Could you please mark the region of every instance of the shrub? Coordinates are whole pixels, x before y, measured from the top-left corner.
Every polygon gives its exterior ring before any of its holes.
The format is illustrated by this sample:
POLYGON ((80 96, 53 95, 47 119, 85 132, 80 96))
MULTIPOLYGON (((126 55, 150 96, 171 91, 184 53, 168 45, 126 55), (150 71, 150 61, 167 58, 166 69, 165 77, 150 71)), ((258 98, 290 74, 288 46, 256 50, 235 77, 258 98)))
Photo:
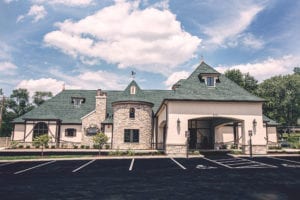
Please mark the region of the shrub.
POLYGON ((100 147, 100 149, 102 148, 98 145, 94 144, 93 147, 95 149, 99 149, 100 147))
POLYGON ((77 145, 73 145, 74 150, 75 149, 78 149, 78 146, 77 145))
POLYGON ((51 149, 55 149, 57 147, 55 145, 51 145, 51 149))
POLYGON ((26 145, 26 149, 30 149, 32 147, 30 145, 26 145))
POLYGON ((81 145, 80 148, 83 149, 85 148, 85 145, 81 145))
POLYGON ((19 143, 20 142, 14 141, 12 141, 10 145, 10 148, 15 149, 16 149, 19 143))
POLYGON ((110 147, 109 143, 108 145, 107 143, 105 146, 105 149, 109 149, 110 147))
POLYGON ((24 148, 24 146, 23 145, 19 145, 18 148, 24 148))
POLYGON ((91 146, 87 145, 86 144, 85 149, 90 149, 90 147, 91 146))

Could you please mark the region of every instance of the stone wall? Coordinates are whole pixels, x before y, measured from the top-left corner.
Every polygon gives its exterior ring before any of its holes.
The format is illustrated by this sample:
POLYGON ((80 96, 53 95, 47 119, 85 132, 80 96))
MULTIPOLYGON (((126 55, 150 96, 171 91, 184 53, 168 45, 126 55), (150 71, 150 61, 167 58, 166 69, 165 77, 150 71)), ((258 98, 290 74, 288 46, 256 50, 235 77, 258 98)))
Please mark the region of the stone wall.
POLYGON ((140 102, 129 102, 127 103, 117 103, 113 104, 114 118, 113 142, 113 149, 151 149, 152 122, 152 105, 146 103, 140 102), (139 143, 130 143, 124 142, 124 129, 139 129, 139 143), (129 118, 129 112, 130 108, 135 108, 135 118, 133 119, 129 118))
POLYGON ((166 154, 170 155, 168 156, 182 157, 186 157, 187 153, 187 146, 182 144, 167 144, 166 147, 166 151, 165 149, 166 154))
POLYGON ((83 132, 82 139, 82 144, 85 145, 89 145, 91 146, 93 144, 92 139, 93 136, 87 136, 86 133, 86 129, 92 125, 96 125, 100 130, 101 126, 101 122, 105 120, 106 114, 106 93, 105 93, 100 90, 98 90, 96 96, 95 95, 96 101, 95 110, 82 118, 82 134, 83 132))
MULTIPOLYGON (((256 155, 263 154, 267 154, 267 145, 252 145, 252 154, 258 154, 256 155)), ((250 146, 248 145, 243 145, 242 148, 243 153, 246 154, 250 154, 250 146)))

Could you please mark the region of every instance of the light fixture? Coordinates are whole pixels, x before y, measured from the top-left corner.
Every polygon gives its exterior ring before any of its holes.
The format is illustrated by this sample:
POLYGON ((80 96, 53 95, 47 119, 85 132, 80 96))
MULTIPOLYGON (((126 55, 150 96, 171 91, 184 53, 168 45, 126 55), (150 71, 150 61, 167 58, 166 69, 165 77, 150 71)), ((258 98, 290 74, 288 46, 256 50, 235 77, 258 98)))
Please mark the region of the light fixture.
POLYGON ((177 120, 177 126, 179 127, 181 122, 179 118, 177 120))
POLYGON ((256 133, 257 122, 255 118, 252 123, 253 123, 253 134, 257 134, 256 133))

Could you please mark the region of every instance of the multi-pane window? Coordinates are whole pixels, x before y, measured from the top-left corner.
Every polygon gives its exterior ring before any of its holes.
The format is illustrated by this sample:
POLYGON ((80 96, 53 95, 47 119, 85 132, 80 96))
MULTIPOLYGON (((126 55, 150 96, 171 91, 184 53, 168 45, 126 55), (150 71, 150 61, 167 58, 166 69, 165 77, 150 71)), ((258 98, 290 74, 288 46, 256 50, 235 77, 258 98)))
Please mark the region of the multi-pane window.
POLYGON ((215 86, 215 84, 214 77, 207 77, 207 86, 215 86))
POLYGON ((38 123, 34 126, 33 133, 33 138, 37 137, 44 134, 48 134, 48 125, 44 122, 40 122, 38 123))
POLYGON ((130 108, 129 111, 129 118, 135 118, 135 108, 130 108))
POLYGON ((76 129, 72 128, 67 128, 69 129, 65 129, 65 136, 68 137, 75 137, 76 135, 76 129))
POLYGON ((124 132, 124 142, 131 143, 138 143, 139 141, 139 129, 125 129, 124 132))

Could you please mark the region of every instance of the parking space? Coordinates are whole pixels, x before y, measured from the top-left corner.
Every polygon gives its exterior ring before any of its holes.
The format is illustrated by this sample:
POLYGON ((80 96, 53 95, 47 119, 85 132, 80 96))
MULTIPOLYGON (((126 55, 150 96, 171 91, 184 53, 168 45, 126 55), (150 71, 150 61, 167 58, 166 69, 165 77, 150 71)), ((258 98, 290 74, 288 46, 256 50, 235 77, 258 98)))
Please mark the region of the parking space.
POLYGON ((228 156, 208 156, 203 158, 161 158, 149 159, 141 158, 119 159, 84 160, 62 161, 48 161, 7 163, 0 163, 0 193, 5 194, 10 194, 4 198, 7 199, 89 199, 96 196, 103 199, 139 199, 143 198, 150 199, 189 199, 190 196, 196 199, 239 199, 243 194, 243 199, 271 199, 268 197, 275 197, 278 199, 292 199, 300 195, 299 186, 300 188, 300 169, 290 166, 299 164, 290 162, 295 160, 285 157, 279 157, 282 159, 289 159, 290 161, 279 160, 267 157, 255 157, 251 159, 249 157, 235 158, 228 156), (266 198, 259 198, 262 196, 266 198))
POLYGON ((0 175, 6 175, 13 174, 17 175, 22 174, 32 174, 36 175, 49 173, 50 174, 61 175, 92 174, 90 173, 103 174, 112 173, 116 174, 121 173, 157 173, 171 171, 179 171, 184 170, 189 171, 194 170, 198 171, 212 169, 216 170, 221 169, 258 169, 263 168, 267 169, 278 168, 300 168, 300 161, 298 161, 299 157, 255 157, 251 158, 247 157, 233 157, 225 155, 226 156, 208 156, 200 158, 166 158, 144 159, 140 158, 124 159, 114 159, 92 160, 81 160, 59 161, 48 161, 26 162, 12 162, 0 163, 0 175))

